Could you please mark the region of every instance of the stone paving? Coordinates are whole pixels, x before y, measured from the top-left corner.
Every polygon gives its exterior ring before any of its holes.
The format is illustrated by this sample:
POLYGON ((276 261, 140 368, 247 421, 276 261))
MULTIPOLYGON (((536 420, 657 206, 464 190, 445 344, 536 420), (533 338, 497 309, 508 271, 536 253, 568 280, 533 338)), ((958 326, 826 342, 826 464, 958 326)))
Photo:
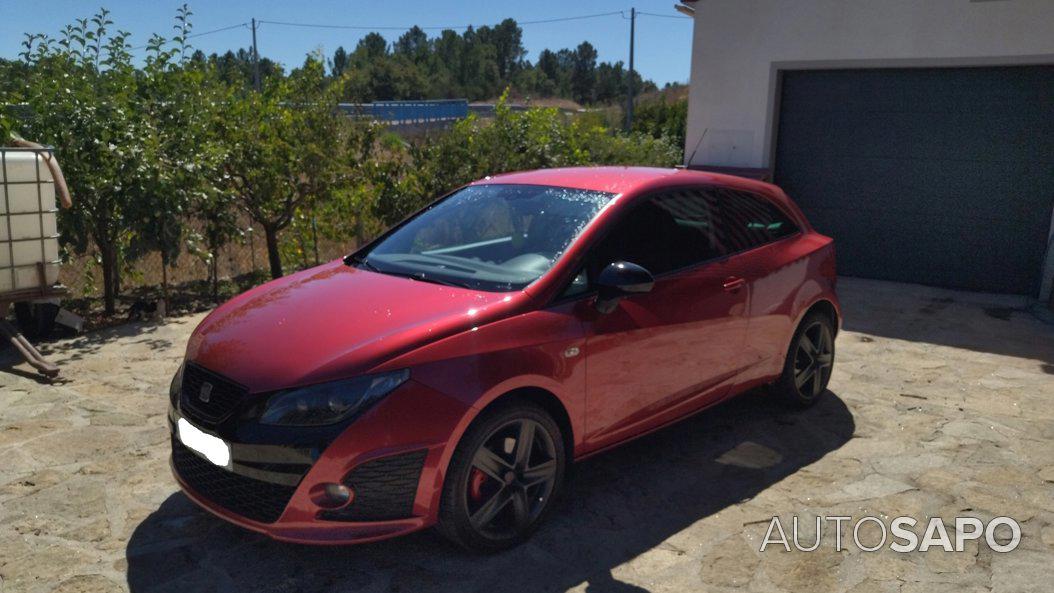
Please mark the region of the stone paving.
MULTIPOLYGON (((1021 310, 1019 300, 846 278, 840 285, 846 316, 830 391, 820 405, 803 413, 785 410, 758 391, 582 464, 552 520, 528 544, 494 557, 468 557, 430 532, 362 547, 320 548, 276 543, 226 524, 199 510, 177 491, 167 466, 168 443, 164 417, 168 382, 199 315, 156 324, 132 324, 49 345, 50 356, 63 367, 64 383, 39 384, 25 365, 14 366, 10 349, 0 354, 0 591, 374 591, 715 591, 992 592, 1052 591, 1054 566, 1054 329, 1021 310), (824 528, 817 552, 784 551, 777 545, 758 551, 774 515, 789 529, 792 514, 803 520, 802 544, 813 540, 815 516, 913 516, 924 526, 930 516, 942 516, 953 534, 952 517, 1009 515, 1021 523, 1022 538, 1016 551, 996 554, 985 543, 968 542, 964 552, 835 549, 833 527, 824 528)), ((867 546, 878 539, 877 525, 866 525, 860 533, 867 546)))

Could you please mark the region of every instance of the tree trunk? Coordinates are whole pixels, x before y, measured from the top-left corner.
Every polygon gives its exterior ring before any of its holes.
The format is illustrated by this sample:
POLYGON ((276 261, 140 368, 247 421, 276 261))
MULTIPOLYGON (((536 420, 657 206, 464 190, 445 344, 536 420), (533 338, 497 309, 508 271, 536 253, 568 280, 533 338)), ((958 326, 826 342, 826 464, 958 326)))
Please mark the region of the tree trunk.
POLYGON ((271 275, 274 280, 283 276, 282 264, 277 234, 279 230, 271 226, 264 226, 265 236, 271 275))
POLYGON ((213 252, 213 257, 211 261, 210 272, 211 295, 214 302, 218 303, 219 299, 218 290, 218 264, 219 250, 217 247, 213 252))
POLYGON ((117 290, 116 281, 117 264, 116 257, 116 249, 111 245, 99 244, 103 276, 104 306, 106 315, 115 315, 117 290))
POLYGON ((317 219, 312 214, 311 224, 312 222, 312 238, 314 249, 314 262, 315 266, 320 265, 320 257, 318 237, 317 219))
POLYGON ((164 252, 161 253, 162 265, 162 299, 166 301, 166 306, 169 296, 169 280, 168 273, 169 263, 168 258, 164 252))

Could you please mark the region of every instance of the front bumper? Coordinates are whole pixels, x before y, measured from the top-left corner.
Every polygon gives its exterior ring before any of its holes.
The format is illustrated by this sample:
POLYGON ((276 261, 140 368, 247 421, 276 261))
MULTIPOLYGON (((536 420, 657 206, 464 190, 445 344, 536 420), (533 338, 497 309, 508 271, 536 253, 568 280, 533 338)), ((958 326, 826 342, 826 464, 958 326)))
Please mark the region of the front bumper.
POLYGON ((252 520, 231 511, 219 505, 190 487, 173 467, 173 474, 185 495, 205 510, 222 519, 246 529, 263 534, 275 540, 293 543, 319 545, 343 545, 376 541, 407 534, 426 528, 433 523, 427 516, 415 517, 400 520, 356 523, 338 523, 318 520, 298 521, 280 518, 276 523, 265 523, 252 520))
POLYGON ((181 444, 175 434, 175 424, 182 415, 179 401, 173 401, 168 415, 173 437, 171 464, 174 476, 186 495, 206 510, 227 521, 277 540, 310 544, 346 544, 373 541, 410 533, 435 524, 442 485, 442 474, 450 456, 468 409, 464 403, 411 380, 325 441, 319 442, 311 431, 251 431, 235 420, 209 425, 192 415, 185 416, 197 427, 231 444, 231 468, 217 467, 181 444), (346 483, 355 493, 350 504, 337 512, 316 505, 311 489, 322 483, 346 483))

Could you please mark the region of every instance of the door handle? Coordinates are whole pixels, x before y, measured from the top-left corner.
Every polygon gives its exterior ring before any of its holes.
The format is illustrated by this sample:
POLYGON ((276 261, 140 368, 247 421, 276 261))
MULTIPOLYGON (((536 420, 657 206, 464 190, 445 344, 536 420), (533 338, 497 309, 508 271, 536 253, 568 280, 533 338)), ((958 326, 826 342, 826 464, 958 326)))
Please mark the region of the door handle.
POLYGON ((728 292, 737 292, 744 286, 746 282, 743 278, 739 277, 730 277, 726 278, 723 284, 723 289, 728 292))

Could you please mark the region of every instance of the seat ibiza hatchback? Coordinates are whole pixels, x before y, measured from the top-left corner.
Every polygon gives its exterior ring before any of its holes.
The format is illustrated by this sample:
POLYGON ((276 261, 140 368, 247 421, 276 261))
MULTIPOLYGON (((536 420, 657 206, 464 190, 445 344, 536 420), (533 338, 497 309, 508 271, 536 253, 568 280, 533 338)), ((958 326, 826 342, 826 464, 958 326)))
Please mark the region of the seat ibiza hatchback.
POLYGON ((472 550, 499 550, 526 539, 551 510, 571 462, 643 435, 758 385, 774 384, 773 395, 807 406, 823 394, 831 373, 839 316, 832 240, 815 232, 797 207, 775 186, 745 179, 685 170, 601 167, 545 170, 488 177, 445 196, 347 257, 252 289, 214 310, 193 333, 171 390, 172 467, 187 496, 223 519, 285 541, 332 544, 371 541, 435 526, 450 539, 472 550))

